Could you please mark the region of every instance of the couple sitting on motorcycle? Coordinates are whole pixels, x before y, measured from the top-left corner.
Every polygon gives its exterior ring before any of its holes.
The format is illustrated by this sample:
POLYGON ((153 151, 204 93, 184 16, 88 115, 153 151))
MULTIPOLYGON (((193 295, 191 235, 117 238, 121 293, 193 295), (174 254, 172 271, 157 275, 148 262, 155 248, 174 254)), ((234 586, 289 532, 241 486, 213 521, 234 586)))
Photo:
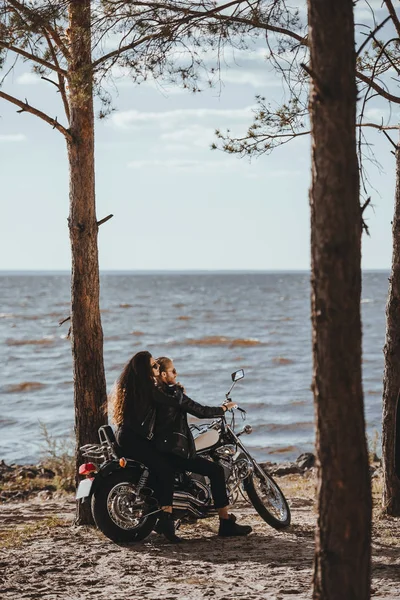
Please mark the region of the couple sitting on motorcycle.
POLYGON ((175 471, 189 471, 209 477, 215 507, 218 512, 220 522, 218 535, 223 537, 247 535, 252 531, 251 527, 237 524, 234 515, 228 513, 228 502, 223 468, 215 462, 196 456, 195 444, 187 420, 188 413, 199 418, 213 418, 221 416, 235 404, 231 401, 217 407, 204 406, 190 399, 176 380, 177 373, 172 360, 166 357, 154 359, 148 351, 141 351, 134 355, 126 365, 115 385, 111 397, 113 408, 114 420, 118 428, 117 439, 125 455, 146 465, 157 482, 157 495, 161 510, 156 529, 158 533, 162 533, 170 542, 177 543, 182 540, 176 535, 172 512, 175 471))

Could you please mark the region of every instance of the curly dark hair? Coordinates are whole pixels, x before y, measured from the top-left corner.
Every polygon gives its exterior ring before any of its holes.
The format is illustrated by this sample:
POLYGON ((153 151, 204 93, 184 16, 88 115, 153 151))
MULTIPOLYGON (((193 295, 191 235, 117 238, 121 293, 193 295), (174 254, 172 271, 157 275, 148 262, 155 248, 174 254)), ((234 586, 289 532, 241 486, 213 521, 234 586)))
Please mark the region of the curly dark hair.
POLYGON ((154 386, 154 376, 151 364, 151 353, 147 351, 140 351, 133 356, 125 366, 121 374, 115 383, 109 398, 113 406, 113 420, 117 426, 121 426, 123 422, 128 422, 133 418, 141 420, 147 414, 149 406, 152 401, 152 394, 154 386))

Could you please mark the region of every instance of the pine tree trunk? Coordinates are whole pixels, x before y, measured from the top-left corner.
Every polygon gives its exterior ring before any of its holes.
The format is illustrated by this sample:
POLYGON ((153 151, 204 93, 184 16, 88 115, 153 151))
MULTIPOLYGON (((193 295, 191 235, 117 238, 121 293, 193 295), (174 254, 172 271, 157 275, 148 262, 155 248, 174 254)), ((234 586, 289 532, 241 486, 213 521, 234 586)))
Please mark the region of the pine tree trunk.
POLYGON ((400 422, 396 418, 396 407, 400 389, 400 149, 397 145, 396 156, 396 184, 394 216, 392 226, 393 251, 392 258, 392 269, 390 279, 388 300, 386 310, 387 323, 386 328, 386 340, 384 350, 385 367, 384 372, 382 439, 382 453, 384 476, 383 499, 383 510, 387 515, 400 516, 400 473, 396 473, 395 463, 396 453, 399 459, 400 447, 400 422))
MULTIPOLYGON (((90 0, 71 0, 69 10, 69 32, 70 46, 69 83, 70 129, 74 142, 68 142, 68 151, 70 171, 70 206, 69 225, 72 254, 72 268, 71 291, 72 302, 71 315, 75 413, 75 428, 77 448, 76 457, 78 467, 80 460, 78 448, 87 443, 98 441, 97 433, 98 427, 106 421, 101 409, 106 399, 106 387, 103 358, 103 339, 99 303, 99 272, 97 239, 98 229, 95 208, 94 137, 93 87, 91 62, 90 0)), ((91 523, 90 508, 87 504, 77 503, 77 524, 91 523)))
POLYGON ((370 554, 371 498, 368 459, 365 431, 361 369, 361 329, 360 306, 361 282, 361 220, 359 200, 359 180, 355 135, 356 99, 353 0, 308 0, 309 16, 312 89, 310 103, 312 127, 312 184, 310 192, 312 276, 313 386, 316 421, 316 445, 318 472, 318 518, 317 522, 313 598, 320 600, 366 600, 370 594, 370 554))

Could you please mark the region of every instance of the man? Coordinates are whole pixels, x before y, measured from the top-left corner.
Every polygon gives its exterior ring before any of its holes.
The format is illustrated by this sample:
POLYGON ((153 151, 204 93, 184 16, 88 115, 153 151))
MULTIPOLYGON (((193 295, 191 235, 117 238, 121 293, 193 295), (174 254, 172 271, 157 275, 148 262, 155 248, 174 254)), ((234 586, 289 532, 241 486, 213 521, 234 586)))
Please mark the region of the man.
POLYGON ((164 454, 177 471, 188 471, 207 476, 210 480, 214 504, 218 512, 220 523, 218 535, 223 537, 248 535, 252 531, 251 527, 237 524, 234 516, 228 513, 229 501, 227 496, 224 471, 219 464, 197 456, 194 441, 187 419, 188 413, 200 418, 211 418, 221 416, 234 406, 234 402, 228 402, 219 407, 208 407, 193 401, 185 394, 182 386, 176 382, 177 372, 171 359, 166 357, 161 357, 156 360, 160 368, 157 379, 160 392, 155 398, 157 405, 157 414, 154 431, 154 439, 157 449, 164 454))

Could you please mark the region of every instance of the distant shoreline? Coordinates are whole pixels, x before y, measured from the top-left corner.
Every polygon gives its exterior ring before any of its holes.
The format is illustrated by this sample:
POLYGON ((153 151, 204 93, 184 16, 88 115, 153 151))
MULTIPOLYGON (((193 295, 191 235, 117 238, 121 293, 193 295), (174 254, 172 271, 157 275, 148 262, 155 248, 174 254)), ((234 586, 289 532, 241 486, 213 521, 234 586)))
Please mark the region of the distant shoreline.
MULTIPOLYGON (((243 270, 231 270, 227 269, 215 270, 200 269, 196 270, 156 270, 100 270, 100 275, 114 275, 118 276, 127 275, 140 275, 144 276, 159 275, 245 275, 250 274, 290 275, 311 274, 310 270, 294 270, 289 269, 285 270, 259 270, 255 269, 243 270)), ((70 270, 0 270, 0 276, 43 276, 66 275, 70 275, 70 270)), ((390 273, 390 267, 378 269, 362 269, 362 273, 390 273)))

